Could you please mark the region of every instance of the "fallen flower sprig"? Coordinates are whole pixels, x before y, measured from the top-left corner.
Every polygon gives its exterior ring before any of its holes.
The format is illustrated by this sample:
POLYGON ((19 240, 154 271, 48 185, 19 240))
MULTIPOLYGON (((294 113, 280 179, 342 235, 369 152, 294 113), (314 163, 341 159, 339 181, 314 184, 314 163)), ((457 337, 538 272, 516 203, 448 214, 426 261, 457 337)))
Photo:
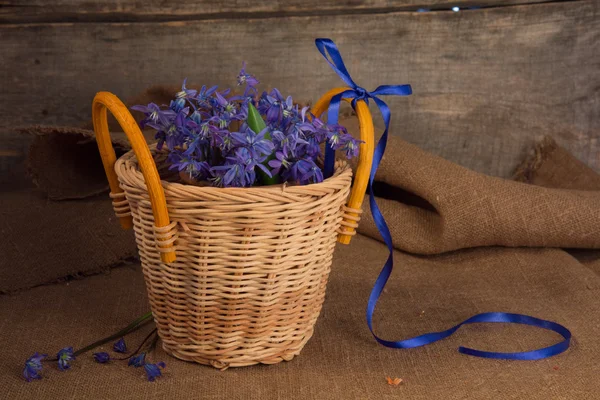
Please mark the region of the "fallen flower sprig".
MULTIPOLYGON (((66 347, 60 350, 55 358, 48 358, 47 354, 36 353, 26 360, 23 372, 24 379, 29 382, 43 378, 40 374, 43 367, 42 362, 58 362, 58 366, 59 370, 64 371, 69 370, 73 361, 80 355, 85 353, 93 349, 116 339, 120 339, 113 346, 113 351, 124 353, 128 350, 125 343, 124 336, 136 331, 152 321, 152 313, 150 312, 143 315, 124 328, 114 334, 95 342, 76 351, 71 347, 66 347)), ((115 360, 130 360, 128 365, 144 366, 146 371, 148 380, 152 381, 161 376, 160 370, 166 367, 165 362, 159 362, 155 364, 149 364, 145 362, 145 353, 137 354, 152 336, 155 336, 150 347, 153 347, 158 339, 157 331, 155 327, 146 337, 138 347, 131 355, 120 358, 112 358, 115 360)), ((110 359, 109 353, 101 352, 93 355, 96 362, 101 363, 107 363, 110 359)))

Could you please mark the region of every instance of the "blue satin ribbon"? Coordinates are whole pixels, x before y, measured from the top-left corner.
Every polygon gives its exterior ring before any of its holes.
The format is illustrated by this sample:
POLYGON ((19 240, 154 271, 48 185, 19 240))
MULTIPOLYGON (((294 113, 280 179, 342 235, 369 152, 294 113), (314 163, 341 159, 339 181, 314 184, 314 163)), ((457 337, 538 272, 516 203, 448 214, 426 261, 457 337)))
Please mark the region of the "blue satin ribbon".
MULTIPOLYGON (((387 347, 396 348, 411 348, 423 346, 443 339, 453 334, 463 325, 477 323, 512 323, 529 325, 554 331, 562 336, 564 340, 551 346, 531 351, 508 353, 483 351, 464 347, 459 347, 458 351, 464 354, 486 358, 518 360, 536 360, 554 356, 567 350, 570 344, 571 332, 565 327, 557 323, 525 315, 499 312, 493 312, 478 314, 445 331, 428 333, 409 339, 397 341, 389 341, 381 339, 374 333, 372 321, 374 310, 381 294, 391 274, 393 267, 393 246, 391 234, 375 200, 373 188, 374 178, 386 148, 391 114, 390 110, 386 103, 376 96, 384 95, 406 96, 412 94, 411 85, 387 85, 379 86, 375 91, 370 92, 359 86, 353 81, 334 42, 329 39, 316 39, 315 43, 319 51, 333 69, 350 88, 332 98, 328 111, 328 123, 333 124, 338 122, 339 109, 342 98, 352 98, 351 104, 354 108, 357 100, 363 100, 368 103, 369 99, 373 99, 379 108, 385 123, 385 130, 375 149, 373 162, 368 185, 370 206, 374 221, 389 251, 389 255, 378 277, 369 297, 366 313, 367 324, 376 341, 387 347)), ((331 176, 334 168, 335 152, 330 146, 326 146, 324 173, 325 177, 331 176)))

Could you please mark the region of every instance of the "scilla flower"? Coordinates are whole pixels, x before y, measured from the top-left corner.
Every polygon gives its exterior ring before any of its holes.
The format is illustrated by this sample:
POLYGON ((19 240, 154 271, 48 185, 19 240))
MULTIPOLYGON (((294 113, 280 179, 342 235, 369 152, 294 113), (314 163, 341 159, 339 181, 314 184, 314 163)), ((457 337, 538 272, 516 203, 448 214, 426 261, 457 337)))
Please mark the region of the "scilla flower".
POLYGON ((186 88, 186 84, 187 78, 185 78, 182 85, 182 90, 176 93, 176 98, 179 99, 193 99, 196 95, 198 93, 197 90, 193 90, 189 89, 186 88))
POLYGON ((166 366, 167 365, 163 362, 159 362, 155 364, 146 364, 145 363, 144 368, 146 372, 148 381, 155 381, 156 378, 162 376, 161 371, 162 368, 163 370, 166 366))
POLYGON ((246 73, 245 69, 246 67, 246 62, 242 62, 242 68, 237 78, 238 81, 238 85, 246 84, 251 87, 258 86, 259 82, 253 75, 246 73))
POLYGON ((145 353, 141 353, 137 355, 130 358, 128 362, 128 366, 140 367, 144 365, 145 365, 145 358, 146 354, 145 353))
POLYGON ((113 344, 113 350, 118 353, 126 353, 127 351, 127 347, 123 337, 120 340, 113 344))
POLYGON ((248 149, 253 157, 258 159, 273 152, 274 148, 274 144, 264 136, 270 131, 268 127, 264 128, 260 133, 256 133, 248 127, 245 132, 232 132, 231 135, 236 145, 248 149))
POLYGON ((57 354, 57 356, 58 366, 61 371, 65 371, 69 369, 71 365, 71 361, 75 360, 74 352, 73 351, 73 347, 68 347, 61 349, 57 354))
POLYGON ((40 379, 42 378, 39 373, 42 369, 42 360, 47 357, 47 354, 40 354, 36 352, 33 356, 32 356, 25 362, 25 366, 23 371, 23 375, 24 379, 30 382, 35 379, 40 379))
POLYGON ((97 352, 99 353, 94 353, 93 356, 96 362, 101 363, 107 363, 110 359, 110 357, 108 353, 104 352, 97 352))

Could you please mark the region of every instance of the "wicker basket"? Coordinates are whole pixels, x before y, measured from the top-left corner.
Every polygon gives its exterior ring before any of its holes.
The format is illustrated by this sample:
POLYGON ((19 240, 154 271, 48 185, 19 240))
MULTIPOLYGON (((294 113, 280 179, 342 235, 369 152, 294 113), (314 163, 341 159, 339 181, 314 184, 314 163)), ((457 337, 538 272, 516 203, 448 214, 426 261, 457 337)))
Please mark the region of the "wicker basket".
MULTIPOLYGON (((337 161, 334 175, 321 183, 302 186, 279 185, 248 188, 199 187, 180 183, 177 175, 169 175, 164 155, 153 146, 148 147, 132 116, 114 95, 102 91, 95 97, 93 108, 94 122, 98 143, 111 188, 111 195, 116 213, 125 229, 133 225, 152 311, 164 349, 175 357, 221 368, 252 365, 258 363, 271 364, 293 359, 310 338, 322 305, 336 241, 348 243, 357 225, 372 153, 372 124, 366 105, 360 103, 362 149, 353 193, 347 207, 346 202, 350 193, 352 171, 345 161, 337 161), (106 108, 114 114, 131 141, 133 150, 116 160, 107 129, 106 108)), ((325 108, 335 89, 317 103, 316 110, 325 108)))

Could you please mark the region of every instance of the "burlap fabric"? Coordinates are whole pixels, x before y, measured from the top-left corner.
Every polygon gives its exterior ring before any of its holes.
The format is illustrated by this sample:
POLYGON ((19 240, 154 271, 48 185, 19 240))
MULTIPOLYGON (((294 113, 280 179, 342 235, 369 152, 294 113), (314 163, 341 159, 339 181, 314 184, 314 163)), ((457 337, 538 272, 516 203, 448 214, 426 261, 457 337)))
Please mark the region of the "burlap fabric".
POLYGON ((28 187, 13 191, 0 192, 0 228, 3 236, 0 245, 0 293, 12 292, 62 280, 81 277, 105 271, 114 266, 134 260, 137 255, 135 241, 131 233, 120 230, 112 206, 103 194, 83 201, 73 200, 58 202, 50 201, 40 193, 28 187))
MULTIPOLYGON (((547 360, 524 362, 479 359, 459 354, 455 349, 460 345, 499 351, 521 351, 551 344, 560 339, 558 335, 534 328, 486 324, 464 327, 451 338, 426 347, 407 350, 392 350, 376 344, 365 325, 364 310, 373 281, 386 257, 385 245, 360 235, 347 247, 338 247, 334 260, 326 300, 313 337, 299 356, 289 363, 231 369, 221 372, 212 368, 176 360, 159 350, 149 359, 167 362, 164 378, 154 383, 147 382, 142 371, 121 364, 101 365, 94 363, 89 354, 79 357, 72 371, 62 373, 53 366, 46 367, 43 381, 26 383, 19 377, 24 360, 35 351, 54 352, 67 345, 78 347, 117 330, 147 309, 143 279, 140 269, 115 268, 109 276, 102 275, 70 283, 37 288, 0 299, 0 335, 5 343, 0 360, 0 394, 6 399, 42 399, 61 398, 84 399, 234 399, 255 400, 278 399, 524 399, 595 399, 600 389, 597 373, 597 362, 600 355, 600 306, 597 300, 600 278, 562 250, 489 248, 468 250, 430 257, 414 256, 395 251, 397 269, 392 277, 375 315, 375 328, 384 339, 396 339, 447 328, 477 312, 494 311, 521 312, 561 322, 572 330, 575 338, 572 348, 563 354, 547 360), (403 378, 404 382, 395 388, 386 384, 386 376, 403 378)), ((130 346, 140 337, 128 339, 130 346)))
MULTIPOLYGON (((389 225, 396 249, 418 254, 437 254, 458 249, 482 246, 600 248, 600 193, 598 189, 598 175, 548 139, 536 150, 537 158, 528 159, 526 163, 531 165, 529 175, 533 176, 533 169, 541 175, 533 181, 534 185, 479 174, 426 152, 413 145, 394 137, 390 141, 376 178, 381 183, 378 204, 389 225)), ((378 239, 379 235, 372 220, 368 202, 364 202, 362 223, 359 232, 378 239)), ((354 121, 348 120, 345 124, 352 127, 354 121)), ((526 168, 519 166, 520 176, 526 168)))
MULTIPOLYGON (((573 347, 557 357, 533 362, 502 361, 473 358, 455 352, 459 345, 498 351, 521 351, 552 344, 561 338, 556 334, 535 328, 486 324, 466 326, 452 337, 429 346, 408 350, 395 350, 382 347, 373 340, 364 322, 364 312, 370 289, 387 255, 385 245, 359 234, 349 246, 337 246, 325 304, 314 334, 299 357, 288 363, 220 371, 172 359, 159 349, 150 358, 168 362, 164 378, 154 383, 146 382, 141 371, 121 365, 97 365, 89 355, 80 357, 73 370, 62 374, 53 367, 46 367, 44 380, 28 384, 19 377, 23 361, 35 351, 54 352, 67 345, 79 347, 124 325, 148 309, 141 270, 130 267, 113 269, 110 275, 102 275, 0 297, 0 335, 6 343, 0 361, 0 393, 7 398, 63 398, 135 399, 139 398, 274 399, 591 399, 598 398, 597 361, 600 356, 600 305, 597 299, 600 286, 598 253, 587 250, 567 251, 539 246, 599 248, 599 220, 598 176, 550 141, 545 141, 519 169, 518 178, 526 183, 489 178, 441 160, 399 140, 393 140, 382 165, 376 192, 394 238, 396 266, 375 314, 376 332, 385 339, 399 339, 447 328, 478 312, 499 311, 523 313, 557 321, 573 331, 573 347), (386 384, 386 376, 403 378, 399 387, 386 384)), ((360 231, 376 237, 367 212, 360 231)), ((83 244, 74 239, 71 247, 77 252, 83 244)))

